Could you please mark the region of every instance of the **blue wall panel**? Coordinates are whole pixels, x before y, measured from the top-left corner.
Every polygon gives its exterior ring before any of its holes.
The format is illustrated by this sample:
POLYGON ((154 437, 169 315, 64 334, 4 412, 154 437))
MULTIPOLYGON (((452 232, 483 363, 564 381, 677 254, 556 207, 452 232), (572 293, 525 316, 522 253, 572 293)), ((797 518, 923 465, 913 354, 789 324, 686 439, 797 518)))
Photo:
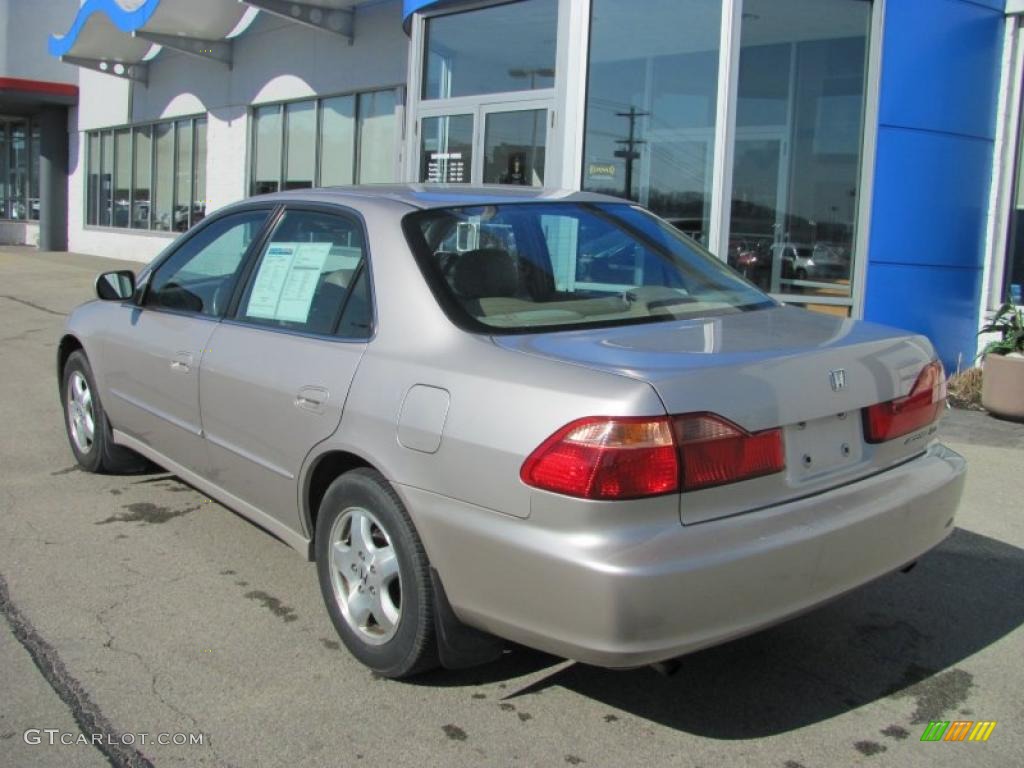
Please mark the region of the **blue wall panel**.
POLYGON ((1004 0, 889 0, 886 5, 878 140, 864 318, 924 333, 930 337, 948 368, 954 368, 960 358, 968 365, 975 354, 987 211, 991 179, 1004 23, 1004 0))
POLYGON ((981 289, 982 269, 939 267, 922 268, 918 266, 876 263, 869 270, 866 318, 923 333, 931 339, 948 372, 955 371, 959 360, 964 368, 970 367, 976 350, 977 314, 977 297, 981 289))
POLYGON ((880 114, 881 123, 990 138, 994 138, 1003 23, 1003 13, 965 0, 892 0, 887 3, 883 52, 884 59, 880 114))
POLYGON ((930 265, 981 267, 984 259, 983 236, 986 220, 993 147, 992 142, 969 137, 883 126, 879 128, 870 253, 871 264, 882 262, 925 266, 930 265))

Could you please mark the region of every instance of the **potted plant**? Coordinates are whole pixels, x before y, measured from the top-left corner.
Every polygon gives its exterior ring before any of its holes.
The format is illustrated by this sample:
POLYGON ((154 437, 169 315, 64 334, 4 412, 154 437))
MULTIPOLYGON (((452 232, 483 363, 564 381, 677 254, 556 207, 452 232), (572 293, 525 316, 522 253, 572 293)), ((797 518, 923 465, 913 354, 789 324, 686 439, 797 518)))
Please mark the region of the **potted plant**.
POLYGON ((1009 301, 1001 306, 991 321, 982 328, 980 333, 999 333, 1001 337, 987 344, 982 353, 984 357, 982 387, 982 405, 992 414, 1006 418, 1024 421, 1024 312, 1009 301))

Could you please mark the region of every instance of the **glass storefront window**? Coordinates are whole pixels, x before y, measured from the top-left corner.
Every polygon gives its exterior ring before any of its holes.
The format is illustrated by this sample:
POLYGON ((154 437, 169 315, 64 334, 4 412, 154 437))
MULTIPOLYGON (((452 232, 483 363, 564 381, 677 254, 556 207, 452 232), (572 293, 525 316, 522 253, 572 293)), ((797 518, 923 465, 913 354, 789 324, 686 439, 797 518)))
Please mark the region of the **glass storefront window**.
POLYGON ((132 228, 149 229, 150 198, 152 153, 151 127, 146 126, 134 129, 134 172, 131 219, 130 225, 132 228))
POLYGON ((284 188, 289 190, 313 187, 314 181, 315 156, 316 152, 315 136, 316 107, 313 101, 287 104, 286 109, 285 138, 286 142, 286 166, 284 188))
POLYGON ((282 107, 278 105, 255 108, 253 115, 254 124, 253 137, 253 153, 254 161, 252 175, 251 194, 256 195, 277 192, 280 186, 282 131, 282 107))
POLYGON ((132 162, 131 137, 129 129, 122 129, 114 132, 114 145, 115 149, 114 176, 112 212, 112 225, 116 227, 128 227, 130 222, 130 211, 131 195, 130 191, 132 162))
POLYGON ((720 0, 693 0, 684 6, 662 0, 593 0, 591 25, 583 173, 583 188, 637 200, 704 244, 708 243, 717 102, 719 48, 722 8, 720 0))
POLYGON ((872 5, 862 0, 745 0, 742 26, 728 262, 764 289, 777 293, 850 298, 864 106, 867 45, 872 5))
POLYGON ((355 133, 355 96, 350 95, 326 99, 321 102, 321 122, 320 129, 321 137, 320 186, 350 185, 354 181, 355 133))
POLYGON ((39 178, 41 132, 38 125, 33 124, 31 128, 30 154, 29 161, 29 217, 37 221, 40 217, 40 201, 39 178))
POLYGON ((734 125, 717 125, 718 99, 720 61, 731 59, 719 50, 723 19, 719 0, 693 0, 684 7, 666 0, 592 0, 582 188, 637 200, 701 242, 718 247, 720 256, 766 290, 819 302, 850 304, 865 106, 867 58, 872 4, 864 0, 744 0, 742 5, 734 125), (722 170, 715 167, 715 142, 725 135, 732 141, 732 196, 722 199, 714 185, 722 170))
POLYGON ((470 114, 463 115, 449 115, 424 118, 421 122, 421 145, 420 150, 421 166, 419 178, 420 182, 437 183, 470 183, 472 176, 472 150, 474 117, 470 114))
POLYGON ((154 153, 154 169, 152 226, 153 230, 171 231, 173 227, 174 159, 174 127, 172 123, 162 123, 154 126, 153 131, 154 153))
POLYGON ((175 177, 175 197, 173 223, 174 231, 181 232, 186 231, 190 225, 190 210, 192 198, 193 144, 192 125, 191 121, 179 121, 176 127, 177 147, 175 177))
POLYGON ((1016 182, 1014 192, 1014 204, 1009 216, 1009 229, 1007 241, 1008 245, 1003 280, 1002 292, 994 298, 998 304, 1008 300, 1017 305, 1024 305, 1024 118, 1018 127, 1019 131, 1016 162, 1016 182))
POLYGON ((383 183, 395 181, 396 172, 397 128, 395 115, 399 95, 394 88, 306 101, 260 106, 253 111, 252 152, 253 161, 250 193, 254 195, 289 189, 362 183, 383 183), (282 144, 284 153, 282 169, 282 144))
POLYGON ((440 99, 489 93, 543 89, 554 87, 558 0, 524 0, 518 2, 479 9, 472 12, 433 17, 427 20, 422 95, 424 99, 440 99))
POLYGON ((89 132, 85 140, 85 225, 164 231, 184 231, 205 216, 206 118, 186 118, 149 125, 128 126, 89 132))
POLYGON ((194 162, 194 175, 192 209, 192 220, 193 225, 204 218, 206 213, 206 178, 207 148, 207 121, 204 117, 196 120, 194 126, 195 133, 194 162))
POLYGON ((9 217, 13 219, 23 220, 28 218, 28 202, 26 185, 28 180, 29 157, 27 129, 27 123, 23 122, 9 123, 8 138, 9 146, 8 169, 8 183, 9 217))
POLYGON ((358 165, 358 184, 389 182, 395 178, 395 145, 396 131, 395 118, 396 96, 394 91, 388 90, 360 94, 358 113, 359 156, 358 165))
POLYGON ((9 144, 8 135, 8 128, 6 123, 0 122, 0 218, 9 218, 8 207, 8 185, 7 181, 8 151, 9 144))
POLYGON ((112 131, 106 131, 101 134, 101 156, 99 222, 100 226, 112 226, 113 190, 114 148, 113 135, 112 131))
POLYGON ((97 225, 99 220, 100 177, 101 151, 100 136, 94 132, 87 135, 87 159, 86 223, 90 225, 97 225))

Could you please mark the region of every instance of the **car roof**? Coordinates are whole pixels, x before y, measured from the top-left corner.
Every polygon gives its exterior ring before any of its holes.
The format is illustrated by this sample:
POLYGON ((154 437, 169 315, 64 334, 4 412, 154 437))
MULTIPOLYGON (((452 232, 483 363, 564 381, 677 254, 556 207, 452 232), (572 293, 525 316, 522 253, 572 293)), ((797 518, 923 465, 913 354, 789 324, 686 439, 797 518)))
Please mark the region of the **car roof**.
POLYGON ((417 209, 537 202, 602 203, 632 203, 620 198, 594 193, 555 189, 546 189, 508 185, 483 185, 479 186, 430 184, 381 184, 369 185, 310 188, 269 194, 247 199, 246 203, 263 200, 284 202, 307 201, 348 205, 359 208, 377 202, 385 204, 400 204, 417 209))

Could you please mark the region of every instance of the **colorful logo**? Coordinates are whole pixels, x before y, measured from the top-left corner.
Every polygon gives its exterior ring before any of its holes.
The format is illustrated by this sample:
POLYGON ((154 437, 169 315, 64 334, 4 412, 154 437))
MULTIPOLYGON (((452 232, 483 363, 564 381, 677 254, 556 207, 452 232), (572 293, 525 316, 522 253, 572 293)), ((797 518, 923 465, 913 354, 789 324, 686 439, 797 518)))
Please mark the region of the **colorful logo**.
POLYGON ((942 741, 953 742, 974 741, 983 742, 988 740, 997 724, 997 721, 931 721, 925 729, 920 741, 942 741))

